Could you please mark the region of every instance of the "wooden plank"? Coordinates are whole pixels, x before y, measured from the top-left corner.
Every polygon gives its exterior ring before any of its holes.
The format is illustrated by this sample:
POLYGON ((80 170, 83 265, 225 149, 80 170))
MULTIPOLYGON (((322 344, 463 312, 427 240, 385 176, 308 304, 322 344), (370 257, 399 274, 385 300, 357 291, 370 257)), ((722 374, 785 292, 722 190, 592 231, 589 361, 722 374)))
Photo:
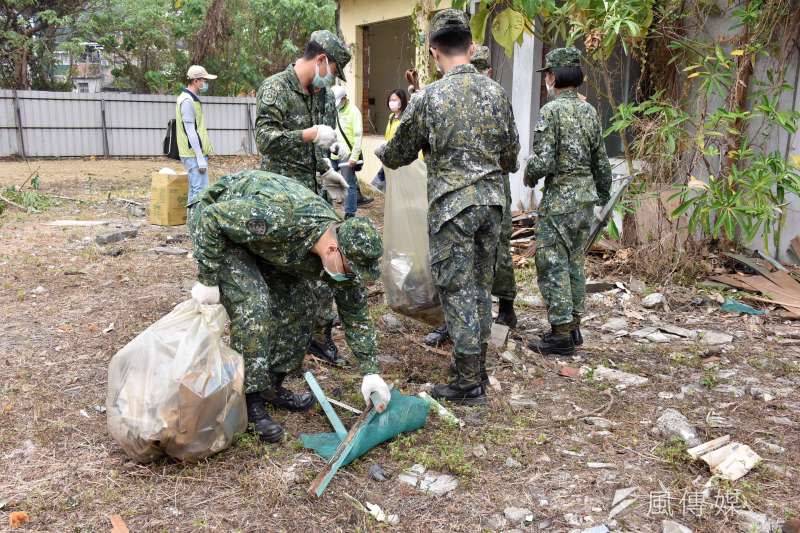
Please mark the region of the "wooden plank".
POLYGON ((323 469, 316 477, 308 488, 307 493, 311 496, 320 497, 347 457, 349 453, 359 442, 364 432, 362 431, 377 414, 376 409, 372 406, 378 403, 380 399, 377 393, 372 393, 369 403, 353 425, 345 437, 340 443, 335 452, 323 469))
POLYGON ((303 375, 310 388, 329 420, 335 432, 340 439, 343 439, 348 433, 346 429, 333 408, 313 375, 309 370, 303 375))

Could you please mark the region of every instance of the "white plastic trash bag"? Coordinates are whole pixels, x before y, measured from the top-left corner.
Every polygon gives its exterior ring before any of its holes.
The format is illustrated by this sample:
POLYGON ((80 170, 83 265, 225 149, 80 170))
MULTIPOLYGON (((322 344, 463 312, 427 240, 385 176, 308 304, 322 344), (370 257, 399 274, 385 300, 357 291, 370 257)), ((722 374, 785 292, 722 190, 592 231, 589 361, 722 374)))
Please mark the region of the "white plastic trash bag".
POLYGON ((226 345, 221 338, 228 321, 227 313, 222 305, 201 305, 191 299, 178 305, 168 314, 146 329, 113 356, 109 365, 106 407, 109 432, 131 458, 141 462, 151 461, 165 454, 182 461, 196 461, 229 447, 235 433, 245 430, 247 422, 244 395, 244 367, 241 355, 226 345))
POLYGON ((437 291, 432 279, 429 258, 427 177, 425 162, 419 159, 411 164, 394 170, 385 167, 386 183, 383 240, 384 249, 382 277, 389 307, 401 314, 435 324, 441 323, 443 318, 437 291))

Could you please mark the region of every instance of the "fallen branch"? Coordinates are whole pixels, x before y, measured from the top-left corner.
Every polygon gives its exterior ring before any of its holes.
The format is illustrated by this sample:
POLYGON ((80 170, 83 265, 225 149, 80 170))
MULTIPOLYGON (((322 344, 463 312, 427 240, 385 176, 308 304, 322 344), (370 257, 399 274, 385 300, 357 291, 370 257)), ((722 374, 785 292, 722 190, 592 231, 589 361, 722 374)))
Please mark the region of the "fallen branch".
POLYGON ((20 210, 28 212, 28 209, 23 206, 12 201, 5 197, 4 195, 0 194, 0 200, 20 210))
POLYGON ((403 334, 407 339, 414 344, 419 346, 428 351, 432 353, 444 356, 450 357, 451 353, 446 351, 435 348, 427 345, 407 334, 403 334))

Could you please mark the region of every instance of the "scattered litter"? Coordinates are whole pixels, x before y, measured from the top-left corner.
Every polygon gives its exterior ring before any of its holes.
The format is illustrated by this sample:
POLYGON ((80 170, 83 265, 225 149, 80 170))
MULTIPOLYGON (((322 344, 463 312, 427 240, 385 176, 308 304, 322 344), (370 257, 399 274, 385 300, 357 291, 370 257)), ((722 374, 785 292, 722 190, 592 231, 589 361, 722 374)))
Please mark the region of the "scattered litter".
POLYGON ((693 530, 677 522, 669 520, 662 520, 662 533, 693 533, 693 530))
POLYGON ((616 465, 612 463, 593 462, 589 462, 585 465, 591 469, 616 469, 617 467, 616 465))
POLYGON ((507 350, 499 354, 500 359, 509 363, 516 366, 522 364, 521 360, 512 352, 507 350))
POLYGON ((771 416, 767 418, 767 422, 768 421, 778 425, 790 427, 795 427, 797 424, 789 418, 784 416, 771 416))
POLYGON ((562 454, 574 457, 584 457, 584 454, 579 452, 575 452, 570 450, 562 449, 563 450, 559 450, 562 454))
POLYGON ((90 418, 90 417, 87 411, 83 409, 82 408, 79 412, 80 415, 86 418, 90 418))
POLYGON ((711 330, 701 330, 699 333, 700 339, 703 343, 707 345, 711 345, 726 344, 732 342, 733 336, 729 334, 717 331, 711 330))
POLYGON ((399 331, 403 329, 403 324, 397 316, 392 313, 387 313, 381 316, 381 320, 387 332, 395 332, 399 331))
POLYGON ((513 407, 528 408, 536 407, 538 403, 534 399, 527 397, 521 394, 512 394, 509 400, 509 405, 513 407))
POLYGON ((770 521, 765 514, 744 510, 736 510, 735 513, 739 523, 742 527, 742 531, 746 531, 748 533, 770 533, 773 529, 770 521))
POLYGON ((41 286, 38 286, 31 291, 32 294, 43 294, 48 292, 48 290, 44 287, 40 285, 41 286))
POLYGON ((450 425, 463 427, 465 423, 458 418, 450 411, 433 398, 426 392, 421 392, 417 395, 428 402, 431 407, 431 410, 435 411, 441 419, 450 425))
POLYGON ((489 384, 492 389, 498 392, 502 391, 502 387, 500 383, 494 376, 495 375, 490 375, 489 378, 489 384))
POLYGON ((416 464, 398 476, 398 480, 403 483, 413 486, 423 492, 438 495, 443 495, 452 491, 458 486, 458 480, 453 476, 446 474, 428 471, 426 474, 426 468, 420 464, 416 464))
POLYGON ((487 520, 487 525, 488 529, 495 531, 500 531, 505 529, 508 522, 504 516, 497 513, 490 516, 487 520))
POLYGON ((765 261, 734 254, 725 254, 729 257, 745 265, 757 273, 753 275, 747 275, 738 273, 713 276, 711 280, 723 283, 735 288, 750 292, 761 293, 763 297, 748 296, 748 299, 780 305, 794 317, 800 317, 800 284, 786 271, 776 271, 772 265, 765 261))
POLYGON ((87 227, 105 225, 111 224, 109 220, 57 220, 49 222, 43 224, 49 226, 80 227, 87 227))
POLYGON ((651 293, 642 299, 642 306, 648 309, 663 309, 668 310, 666 298, 662 293, 651 293))
POLYGON ((395 526, 399 524, 400 522, 398 515, 394 514, 390 514, 388 515, 383 511, 379 505, 366 502, 365 504, 369 514, 378 522, 384 522, 390 525, 395 526))
POLYGON ((742 477, 761 461, 761 457, 757 454, 747 445, 730 441, 730 436, 726 435, 687 450, 688 454, 694 459, 699 458, 708 464, 712 473, 723 479, 734 481, 742 477))
POLYGON ((134 227, 113 232, 102 234, 95 237, 95 242, 100 245, 105 245, 136 237, 138 234, 138 228, 134 227))
MULTIPOLYGON (((594 379, 600 381, 607 381, 614 382, 617 389, 621 390, 630 386, 637 386, 646 384, 649 380, 645 377, 605 367, 601 365, 595 368, 593 375, 594 379)), ((581 367, 581 375, 590 373, 588 367, 581 367)))
POLYGON ((374 480, 381 482, 389 480, 386 473, 380 464, 375 463, 370 466, 369 471, 369 477, 374 480))
POLYGON ((667 400, 675 398, 675 394, 669 392, 663 391, 658 393, 658 398, 661 399, 667 400))
POLYGON ((757 399, 767 402, 772 401, 775 397, 774 393, 770 390, 766 388, 755 385, 750 386, 748 391, 750 395, 757 399))
POLYGON ((578 377, 580 373, 578 369, 571 367, 566 366, 562 366, 559 370, 559 375, 563 377, 574 378, 578 377))
POLYGON ((178 247, 168 246, 157 246, 159 247, 152 248, 151 251, 157 254, 166 255, 185 256, 191 252, 186 249, 178 247))
POLYGON ((627 321, 623 318, 613 318, 602 325, 600 329, 606 331, 610 331, 615 332, 621 330, 627 329, 628 325, 627 321))
POLYGON ((584 423, 597 427, 599 429, 606 430, 611 429, 614 425, 614 423, 607 419, 601 417, 592 416, 583 418, 584 423))
POLYGON ((110 518, 111 523, 112 527, 111 533, 129 533, 129 529, 121 516, 117 514, 113 514, 110 518))
POLYGON ((635 496, 630 498, 624 499, 614 506, 612 508, 609 512, 608 517, 609 520, 613 519, 618 516, 625 512, 636 500, 635 496))
POLYGON ((690 330, 679 326, 671 325, 659 325, 658 329, 663 332, 680 337, 692 339, 696 338, 698 336, 698 332, 695 330, 690 330))
POLYGON ((775 454, 782 454, 786 452, 785 448, 781 446, 763 439, 756 439, 755 443, 759 445, 768 451, 775 454))
POLYGON ((7 461, 15 460, 21 458, 25 457, 26 458, 32 456, 36 449, 36 445, 29 439, 25 439, 20 447, 4 455, 3 454, 3 459, 7 461))
POLYGON ((112 322, 107 327, 103 329, 103 333, 105 334, 109 333, 115 329, 115 324, 116 323, 112 322))
POLYGON ((474 457, 478 458, 482 458, 486 456, 487 454, 487 450, 484 444, 478 444, 474 446, 473 445, 471 452, 474 457))
POLYGON ((737 398, 741 398, 745 396, 745 388, 729 384, 721 384, 714 387, 713 391, 720 394, 729 394, 737 398))
POLYGON ((660 331, 656 331, 647 335, 645 338, 651 342, 656 343, 670 343, 670 338, 666 335, 660 331))
POLYGON ((731 298, 725 298, 725 302, 719 309, 724 312, 737 313, 751 315, 763 315, 767 313, 763 310, 758 310, 748 305, 731 298))
POLYGON ((506 325, 494 322, 491 328, 491 333, 489 343, 497 349, 501 350, 505 347, 509 332, 509 327, 506 325))
POLYGON ((505 518, 513 525, 519 525, 525 523, 529 523, 533 521, 534 517, 532 513, 529 509, 509 506, 505 508, 503 513, 505 518))
POLYGON ((614 494, 611 506, 613 507, 617 505, 617 504, 633 495, 636 490, 636 487, 629 487, 627 488, 617 489, 614 494))
POLYGON ((706 417, 706 423, 709 427, 716 428, 725 428, 734 427, 734 425, 728 418, 718 415, 714 414, 714 411, 710 411, 706 417))
POLYGON ((675 409, 667 408, 664 412, 658 419, 654 428, 657 433, 666 438, 679 438, 685 442, 687 446, 699 446, 701 442, 694 427, 689 422, 685 416, 675 409))
POLYGON ((517 469, 523 467, 522 463, 511 457, 508 457, 505 462, 505 466, 509 468, 517 469))
POLYGON ((20 527, 23 524, 29 522, 30 518, 27 512, 21 511, 14 511, 9 514, 9 524, 12 529, 20 527))

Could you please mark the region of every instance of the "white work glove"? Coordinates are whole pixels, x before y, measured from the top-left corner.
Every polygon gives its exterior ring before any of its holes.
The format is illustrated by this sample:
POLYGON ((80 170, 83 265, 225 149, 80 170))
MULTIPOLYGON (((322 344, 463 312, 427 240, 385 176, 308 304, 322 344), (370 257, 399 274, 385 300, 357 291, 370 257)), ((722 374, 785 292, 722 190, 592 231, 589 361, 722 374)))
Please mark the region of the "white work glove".
POLYGON ((346 180, 341 174, 331 168, 320 176, 323 187, 327 190, 328 194, 332 200, 339 201, 344 201, 346 197, 349 186, 346 180))
POLYGON ((344 161, 349 157, 350 153, 346 143, 336 142, 330 148, 330 153, 339 156, 339 160, 344 161))
POLYGON ((218 304, 220 300, 220 294, 218 286, 206 286, 199 282, 196 282, 191 291, 192 298, 200 304, 202 305, 211 304, 218 304))
POLYGON ((363 377, 361 390, 365 403, 369 403, 371 394, 376 391, 380 398, 380 404, 375 406, 378 412, 383 412, 390 401, 391 395, 389 387, 381 377, 377 374, 368 374, 363 377))
POLYGON ((198 165, 198 169, 200 173, 205 173, 207 172, 208 162, 207 158, 201 155, 195 157, 198 165))
POLYGON ((324 149, 328 149, 335 142, 337 137, 335 131, 330 127, 326 125, 317 125, 313 126, 317 129, 317 134, 313 141, 317 145, 324 149))

